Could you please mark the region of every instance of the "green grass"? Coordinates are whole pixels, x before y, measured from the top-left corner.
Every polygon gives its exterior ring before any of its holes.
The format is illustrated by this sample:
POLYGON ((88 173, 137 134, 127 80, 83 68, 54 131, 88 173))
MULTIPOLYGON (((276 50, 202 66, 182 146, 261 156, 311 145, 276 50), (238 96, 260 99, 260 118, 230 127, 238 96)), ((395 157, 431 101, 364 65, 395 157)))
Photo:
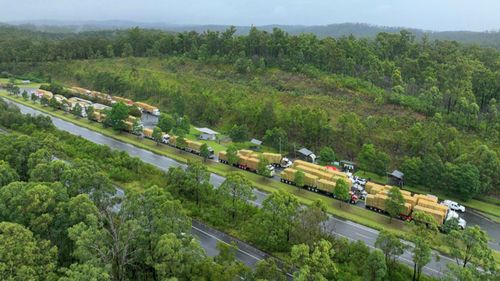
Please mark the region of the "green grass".
POLYGON ((200 142, 207 143, 207 145, 213 148, 215 153, 217 154, 219 151, 223 151, 227 150, 227 146, 223 144, 219 143, 219 141, 205 140, 198 140, 197 138, 200 133, 196 130, 194 126, 191 126, 189 133, 189 134, 186 135, 186 139, 200 141, 200 142))
POLYGON ((371 179, 371 181, 374 181, 379 183, 386 184, 388 183, 388 179, 387 176, 381 176, 377 174, 370 172, 359 170, 353 174, 359 177, 367 179, 371 179))
MULTIPOLYGON (((210 172, 224 176, 231 172, 241 172, 254 183, 255 187, 263 191, 272 192, 281 189, 292 193, 298 196, 299 200, 305 204, 309 204, 316 199, 323 200, 327 205, 331 213, 339 217, 354 221, 367 226, 377 229, 390 229, 401 235, 406 228, 403 223, 393 220, 393 224, 389 224, 386 216, 378 214, 368 210, 347 205, 340 208, 338 200, 303 190, 300 190, 295 187, 279 182, 267 179, 261 176, 232 167, 212 161, 208 161, 207 166, 210 172)), ((10 96, 4 92, 0 92, 0 96, 2 96, 22 104, 36 109, 64 120, 78 125, 82 127, 96 131, 102 134, 124 142, 130 143, 136 146, 161 155, 166 156, 185 164, 188 160, 199 160, 201 157, 164 145, 158 145, 154 142, 148 139, 139 138, 131 134, 114 132, 110 129, 102 127, 102 125, 83 118, 78 118, 70 114, 52 109, 30 101, 26 101, 19 97, 10 96)))
MULTIPOLYGON (((26 84, 22 83, 23 80, 17 79, 15 79, 15 85, 17 85, 21 87, 35 88, 39 88, 40 86, 46 84, 44 83, 33 83, 33 82, 26 84)), ((0 78, 0 84, 10 83, 8 78, 0 78)))
MULTIPOLYGON (((246 176, 254 185, 258 189, 269 193, 279 190, 283 190, 294 194, 302 204, 310 205, 315 200, 322 200, 327 206, 328 212, 337 217, 355 222, 377 230, 387 229, 404 239, 409 239, 410 226, 401 221, 394 219, 390 224, 388 217, 365 209, 352 206, 344 203, 340 204, 340 201, 330 198, 289 185, 262 177, 256 174, 242 171, 242 170, 212 161, 206 163, 210 172, 225 176, 229 173, 234 172, 239 172, 246 176)), ((185 164, 189 160, 199 160, 201 157, 164 145, 159 145, 148 139, 144 139, 125 133, 118 133, 104 127, 100 124, 83 119, 61 111, 57 111, 52 109, 30 101, 26 101, 19 97, 10 96, 4 91, 0 91, 0 96, 13 100, 23 105, 28 106, 66 121, 71 122, 82 127, 96 131, 102 134, 120 141, 129 143, 157 154, 163 155, 185 164)), ((443 253, 449 253, 449 249, 440 242, 436 242, 434 248, 443 253)), ((500 265, 500 254, 494 251, 495 257, 500 265)), ((443 235, 439 234, 435 241, 443 241, 443 235)))

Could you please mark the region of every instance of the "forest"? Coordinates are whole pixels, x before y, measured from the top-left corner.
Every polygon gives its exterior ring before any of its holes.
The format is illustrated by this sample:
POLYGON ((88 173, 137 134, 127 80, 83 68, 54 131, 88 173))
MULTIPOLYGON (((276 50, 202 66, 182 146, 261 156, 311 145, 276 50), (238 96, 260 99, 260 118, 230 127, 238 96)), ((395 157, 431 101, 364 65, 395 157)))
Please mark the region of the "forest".
POLYGON ((404 30, 397 34, 380 32, 374 39, 349 37, 333 38, 319 38, 311 34, 290 35, 279 29, 268 32, 252 28, 247 35, 236 35, 234 27, 222 32, 193 32, 173 33, 135 28, 124 31, 106 31, 63 34, 28 31, 7 26, 0 28, 0 67, 4 76, 14 75, 48 82, 76 84, 93 89, 155 103, 168 112, 188 116, 194 124, 218 128, 229 134, 234 130, 245 138, 258 137, 277 149, 279 145, 292 152, 295 147, 305 146, 317 151, 327 148, 333 148, 337 160, 346 159, 358 161, 362 169, 384 175, 386 171, 397 168, 407 174, 407 184, 460 195, 464 200, 486 194, 498 194, 500 184, 499 135, 500 52, 494 49, 424 38, 417 40, 413 34, 404 30))
MULTIPOLYGON (((326 208, 321 201, 307 207, 301 207, 296 197, 286 192, 275 192, 264 201, 262 208, 257 208, 246 201, 252 197, 251 184, 239 173, 229 175, 220 188, 214 189, 209 183, 209 172, 201 162, 190 162, 186 170, 174 168, 165 173, 126 154, 55 129, 48 117, 22 115, 16 107, 0 100, 0 126, 4 129, 0 137, 0 274, 1 280, 118 280, 287 280, 283 272, 290 272, 295 280, 433 280, 422 274, 422 269, 431 259, 430 238, 438 233, 430 218, 429 224, 413 224, 411 235, 415 237, 415 247, 410 249, 393 234, 382 230, 375 245, 381 250, 371 250, 362 242, 353 242, 330 235, 324 223, 327 218, 326 208), (227 231, 277 256, 259 262, 254 271, 235 259, 235 245, 219 244, 219 255, 210 258, 190 233, 191 219, 197 219, 227 231), (414 269, 398 264, 395 259, 405 250, 412 250, 414 269), (124 188, 125 194, 120 196, 115 188, 124 188)), ((450 264, 444 280, 495 280, 496 266, 484 232, 477 227, 471 227, 464 231, 450 229, 449 243, 455 248, 451 255, 459 260, 450 264), (478 271, 478 265, 486 271, 478 271)))

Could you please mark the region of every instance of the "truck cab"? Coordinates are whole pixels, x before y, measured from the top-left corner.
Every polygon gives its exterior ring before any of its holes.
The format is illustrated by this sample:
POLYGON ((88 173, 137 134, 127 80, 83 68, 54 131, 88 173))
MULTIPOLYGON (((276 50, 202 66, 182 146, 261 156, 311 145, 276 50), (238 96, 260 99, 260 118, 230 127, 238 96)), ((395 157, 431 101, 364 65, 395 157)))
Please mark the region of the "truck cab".
POLYGON ((214 149, 212 147, 208 146, 209 156, 208 158, 210 159, 214 159, 215 155, 214 149))
POLYGON ((159 109, 155 108, 157 109, 152 109, 154 110, 150 113, 155 116, 160 116, 160 112, 159 109))
POLYGON ((461 205, 454 201, 448 200, 444 200, 441 204, 448 206, 451 210, 455 211, 459 211, 463 213, 465 213, 465 207, 462 205, 461 205))
POLYGON ((283 157, 281 161, 280 166, 283 168, 288 168, 292 166, 292 160, 291 162, 288 158, 284 157, 283 157))
POLYGON ((168 134, 164 134, 162 137, 162 141, 161 142, 165 144, 168 144, 170 137, 168 134))
POLYGON ((466 221, 463 219, 459 217, 458 213, 450 209, 447 215, 446 220, 454 219, 454 218, 458 220, 458 225, 462 230, 465 229, 466 225, 466 221))

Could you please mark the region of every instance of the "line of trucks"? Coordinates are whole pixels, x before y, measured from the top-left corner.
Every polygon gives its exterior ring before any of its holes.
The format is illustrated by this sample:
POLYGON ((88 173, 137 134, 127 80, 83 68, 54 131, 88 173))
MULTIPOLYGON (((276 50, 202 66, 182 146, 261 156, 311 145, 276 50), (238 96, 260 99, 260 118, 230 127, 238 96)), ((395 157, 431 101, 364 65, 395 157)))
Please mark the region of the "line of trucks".
MULTIPOLYGON (((250 150, 240 150, 237 152, 238 160, 235 166, 241 169, 256 172, 259 162, 262 157, 275 167, 280 167, 285 168, 280 175, 280 181, 292 185, 296 185, 295 178, 299 170, 304 173, 304 188, 314 192, 320 193, 335 198, 335 191, 336 183, 338 179, 343 179, 349 186, 353 186, 353 181, 347 173, 342 172, 301 160, 296 160, 292 162, 280 154, 268 153, 264 153, 260 154, 250 150)), ((436 196, 431 195, 413 194, 407 190, 400 190, 405 200, 402 213, 398 216, 403 220, 413 220, 412 214, 415 212, 422 212, 433 217, 440 226, 446 221, 454 218, 458 220, 458 226, 463 229, 466 225, 466 221, 459 217, 447 200, 440 205, 436 196)), ((366 190, 367 194, 365 198, 365 207, 371 210, 381 213, 385 213, 389 190, 394 186, 382 185, 372 182, 366 182, 366 190)), ((218 153, 219 158, 219 162, 229 164, 226 150, 218 153)), ((350 191, 350 198, 348 201, 352 204, 356 204, 360 198, 356 192, 350 191)))
MULTIPOLYGON (((349 186, 353 186, 353 180, 348 174, 309 162, 301 160, 292 161, 280 154, 274 153, 258 153, 253 150, 237 150, 238 162, 234 165, 241 169, 256 173, 262 158, 268 161, 269 176, 273 178, 275 167, 284 168, 280 175, 280 182, 296 186, 295 177, 299 170, 304 173, 304 188, 333 198, 337 179, 343 179, 349 186)), ((459 227, 465 228, 466 224, 450 206, 450 204, 438 203, 438 198, 432 195, 413 194, 404 190, 400 190, 405 200, 403 211, 399 217, 404 220, 411 220, 413 212, 422 212, 432 216, 440 226, 449 219, 457 218, 459 227)), ((368 195, 362 195, 360 199, 365 199, 365 207, 376 212, 385 213, 389 190, 393 187, 367 181, 365 188, 368 195)), ((157 108, 144 103, 136 102, 122 97, 112 96, 76 87, 72 87, 72 91, 100 100, 110 100, 116 102, 122 102, 128 106, 138 106, 141 110, 157 116, 160 114, 157 108)), ((162 133, 159 142, 199 155, 203 143, 186 139, 186 147, 180 147, 177 142, 178 136, 162 133)), ((106 117, 104 111, 108 106, 100 106, 93 110, 93 119, 98 122, 103 122, 106 117)), ((137 133, 133 126, 138 122, 138 117, 130 116, 124 122, 126 131, 130 133, 137 133)), ((77 102, 84 108, 93 103, 79 98, 69 98, 71 109, 77 102)), ((141 127, 140 133, 143 137, 154 140, 153 129, 145 128, 141 127)), ((219 162, 229 164, 227 151, 220 151, 218 155, 219 162)), ((348 201, 352 204, 356 204, 360 198, 356 192, 350 191, 350 197, 348 201)), ((35 94, 50 99, 54 96, 51 92, 40 90, 35 94)), ((208 147, 211 159, 215 157, 213 148, 208 147)), ((61 104, 65 102, 62 96, 56 95, 61 104)))
MULTIPOLYGON (((402 209, 403 211, 399 214, 399 218, 403 220, 412 220, 415 212, 421 212, 433 217, 438 224, 440 226, 450 219, 458 219, 458 226, 463 229, 466 227, 466 221, 459 217, 459 216, 449 205, 447 201, 438 204, 438 197, 429 194, 425 195, 421 194, 412 194, 410 191, 400 190, 403 196, 405 202, 402 209)), ((371 210, 382 213, 386 213, 386 207, 389 196, 389 192, 392 186, 379 184, 371 182, 367 182, 366 187, 366 191, 369 193, 366 198, 365 203, 365 207, 371 210)))
MULTIPOLYGON (((125 131, 134 134, 141 135, 146 138, 157 141, 186 151, 200 156, 202 144, 204 143, 186 139, 186 147, 179 147, 177 143, 178 136, 171 135, 162 132, 159 140, 155 140, 153 134, 154 130, 149 128, 143 128, 141 124, 138 125, 141 127, 140 133, 135 132, 134 127, 134 123, 135 125, 139 118, 129 115, 127 119, 124 122, 125 127, 125 131)), ((99 110, 95 110, 93 113, 93 119, 98 122, 102 122, 106 119, 106 114, 99 110)), ((214 151, 212 147, 208 146, 207 148, 209 152, 209 158, 212 159, 214 158, 214 151)))

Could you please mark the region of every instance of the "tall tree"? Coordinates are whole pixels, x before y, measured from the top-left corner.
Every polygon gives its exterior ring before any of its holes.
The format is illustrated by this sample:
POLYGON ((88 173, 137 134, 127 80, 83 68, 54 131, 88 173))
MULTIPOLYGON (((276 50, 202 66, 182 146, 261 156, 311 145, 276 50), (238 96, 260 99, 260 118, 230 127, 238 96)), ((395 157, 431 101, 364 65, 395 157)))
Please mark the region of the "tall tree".
POLYGON ((154 141, 155 141, 157 145, 161 142, 163 135, 161 128, 160 128, 156 126, 153 130, 152 137, 154 141))
POLYGON ((329 165, 333 163, 334 160, 335 162, 335 153, 331 147, 323 147, 320 151, 320 161, 322 164, 329 165))
POLYGON ((381 249, 385 256, 386 264, 387 264, 389 273, 391 273, 395 266, 396 258, 404 253, 404 250, 408 247, 402 243, 400 239, 394 234, 386 230, 380 231, 375 244, 377 248, 381 249))
POLYGON ((423 237, 416 237, 414 241, 414 246, 412 251, 414 256, 412 257, 414 264, 413 281, 417 281, 420 280, 421 275, 423 267, 428 264, 431 260, 431 248, 429 240, 423 237))
POLYGON ((105 123, 109 126, 114 130, 119 132, 125 129, 125 125, 124 121, 128 118, 129 114, 129 110, 128 106, 127 106, 121 102, 117 102, 119 103, 114 104, 112 108, 109 113, 106 117, 105 123))
POLYGON ((231 222, 234 223, 237 216, 241 214, 241 212, 247 204, 247 201, 252 200, 254 197, 252 184, 247 178, 242 175, 238 173, 232 173, 226 177, 226 179, 223 183, 217 190, 220 195, 224 198, 223 204, 231 216, 231 222))
POLYGON ((9 164, 6 162, 2 160, 0 160, 0 187, 4 186, 12 182, 17 181, 19 180, 19 176, 15 170, 11 168, 9 164))
POLYGON ((175 125, 175 120, 171 117, 173 116, 163 113, 162 113, 158 121, 158 127, 160 127, 161 128, 163 132, 168 133, 172 130, 175 125))
POLYGON ((405 207, 405 200, 399 188, 400 187, 393 186, 389 191, 387 200, 385 202, 385 210, 389 215, 389 221, 392 222, 392 218, 398 217, 401 213, 402 214, 405 207))
POLYGON ((455 230, 451 232, 449 241, 452 256, 456 259, 457 264, 465 267, 469 264, 486 269, 489 269, 493 267, 494 261, 491 248, 488 245, 488 236, 478 225, 469 227, 462 231, 455 230))
POLYGON ((91 106, 88 106, 86 111, 87 115, 87 119, 90 121, 94 121, 95 119, 94 113, 95 111, 94 106, 90 105, 91 106))
POLYGON ((284 251, 288 249, 294 227, 295 227, 297 215, 299 210, 299 203, 296 197, 284 191, 273 192, 263 203, 262 207, 255 219, 256 219, 258 224, 262 226, 258 228, 252 227, 249 232, 255 233, 252 238, 271 250, 284 251))
POLYGON ((297 170, 294 175, 294 182, 296 186, 300 188, 304 187, 305 183, 305 175, 303 171, 299 170, 297 170))
POLYGON ((386 262, 384 258, 384 254, 379 250, 373 250, 369 255, 366 262, 365 269, 363 270, 366 280, 373 281, 383 281, 387 274, 387 267, 386 262))
POLYGON ((340 207, 342 207, 342 204, 350 199, 349 188, 350 190, 349 186, 345 180, 341 178, 340 178, 338 179, 337 179, 335 187, 333 191, 334 196, 339 200, 340 207))
POLYGON ((204 162, 206 162, 210 156, 211 154, 208 146, 207 143, 203 143, 200 148, 200 155, 202 158, 204 162))
POLYGON ((232 166, 238 163, 239 159, 237 152, 238 152, 236 146, 233 144, 232 144, 228 146, 227 153, 228 164, 232 166))
POLYGON ((55 270, 57 249, 50 246, 50 242, 45 240, 37 240, 31 231, 19 224, 7 222, 0 222, 0 276, 2 280, 47 280, 51 277, 55 270))
POLYGON ((181 192, 189 199, 195 200, 195 201, 198 206, 203 198, 207 197, 212 189, 212 187, 209 182, 210 177, 210 173, 205 165, 204 165, 199 161, 189 161, 186 169, 187 185, 181 188, 181 192))
POLYGON ((322 239, 312 247, 302 244, 293 246, 291 250, 291 260, 298 269, 294 274, 294 280, 334 280, 337 273, 337 266, 334 260, 335 252, 332 245, 329 241, 322 239))
POLYGON ((269 166, 269 161, 265 158, 261 156, 259 159, 259 161, 256 173, 258 174, 265 177, 271 177, 271 171, 268 166, 269 166))

